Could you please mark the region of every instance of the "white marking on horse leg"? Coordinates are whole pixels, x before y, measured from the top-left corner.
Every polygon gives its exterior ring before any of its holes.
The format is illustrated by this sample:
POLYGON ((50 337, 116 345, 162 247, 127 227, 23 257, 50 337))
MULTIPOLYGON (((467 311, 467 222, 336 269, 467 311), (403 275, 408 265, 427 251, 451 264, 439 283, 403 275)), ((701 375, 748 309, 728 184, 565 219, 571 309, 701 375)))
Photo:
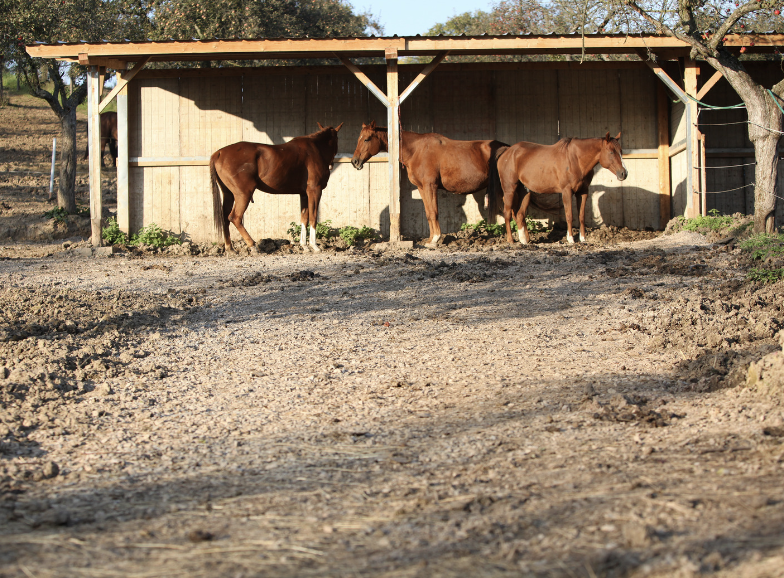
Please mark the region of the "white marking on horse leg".
POLYGON ((312 249, 312 250, 317 252, 320 251, 316 243, 316 228, 311 226, 310 231, 310 245, 312 249))
POLYGON ((306 231, 307 227, 306 223, 301 225, 300 236, 300 244, 303 249, 306 245, 306 231))
POLYGON ((524 245, 528 244, 525 238, 525 237, 524 233, 522 229, 518 229, 518 235, 520 243, 524 245))
POLYGON ((580 242, 582 243, 584 243, 588 240, 582 235, 584 234, 580 233, 580 242))
POLYGON ((573 244, 575 243, 573 235, 570 233, 571 234, 567 234, 567 239, 568 243, 573 244))
POLYGON ((436 245, 441 236, 440 234, 436 234, 438 235, 434 235, 431 241, 432 246, 433 245, 436 245))

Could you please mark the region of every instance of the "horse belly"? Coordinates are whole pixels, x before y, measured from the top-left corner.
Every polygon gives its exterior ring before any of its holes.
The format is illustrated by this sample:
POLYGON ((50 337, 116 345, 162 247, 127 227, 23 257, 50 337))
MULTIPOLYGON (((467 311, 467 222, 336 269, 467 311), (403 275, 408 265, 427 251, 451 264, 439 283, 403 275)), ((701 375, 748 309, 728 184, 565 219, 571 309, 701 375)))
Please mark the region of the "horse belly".
POLYGON ((458 194, 468 194, 476 192, 481 189, 486 188, 488 180, 488 166, 477 166, 476 162, 469 161, 459 166, 454 165, 441 168, 440 181, 443 189, 450 192, 458 194))

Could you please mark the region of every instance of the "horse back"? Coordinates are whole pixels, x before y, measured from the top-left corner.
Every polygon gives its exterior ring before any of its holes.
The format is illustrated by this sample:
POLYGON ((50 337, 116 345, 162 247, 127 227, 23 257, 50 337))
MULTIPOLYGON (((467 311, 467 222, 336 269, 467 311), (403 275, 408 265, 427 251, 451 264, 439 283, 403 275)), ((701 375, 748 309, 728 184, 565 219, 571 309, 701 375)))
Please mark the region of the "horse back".
POLYGON ((423 181, 434 179, 440 188, 459 194, 473 193, 487 186, 490 170, 490 161, 499 149, 507 145, 498 141, 486 140, 463 141, 450 139, 435 133, 420 135, 412 148, 414 152, 406 166, 410 174, 423 181))

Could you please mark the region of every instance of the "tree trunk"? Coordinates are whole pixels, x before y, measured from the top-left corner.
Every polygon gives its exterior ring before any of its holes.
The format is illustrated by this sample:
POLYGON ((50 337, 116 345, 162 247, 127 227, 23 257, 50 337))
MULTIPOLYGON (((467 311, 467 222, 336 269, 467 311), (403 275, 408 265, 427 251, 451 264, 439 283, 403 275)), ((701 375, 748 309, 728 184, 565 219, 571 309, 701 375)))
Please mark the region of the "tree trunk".
POLYGON ((4 77, 5 65, 5 60, 0 55, 0 106, 3 106, 5 102, 4 77))
POLYGON ((60 176, 58 186, 58 206, 71 214, 76 213, 75 188, 76 164, 77 155, 76 146, 76 105, 64 108, 61 120, 61 149, 60 176))
MULTIPOLYGON (((777 148, 780 141, 783 115, 776 102, 766 89, 755 82, 744 70, 734 66, 727 66, 712 57, 708 62, 722 73, 746 105, 749 123, 748 127, 749 137, 755 149, 756 164, 755 168, 754 217, 754 233, 772 233, 774 229, 774 220, 778 166, 777 148)), ((780 83, 773 88, 775 94, 781 94, 784 83, 780 83)))

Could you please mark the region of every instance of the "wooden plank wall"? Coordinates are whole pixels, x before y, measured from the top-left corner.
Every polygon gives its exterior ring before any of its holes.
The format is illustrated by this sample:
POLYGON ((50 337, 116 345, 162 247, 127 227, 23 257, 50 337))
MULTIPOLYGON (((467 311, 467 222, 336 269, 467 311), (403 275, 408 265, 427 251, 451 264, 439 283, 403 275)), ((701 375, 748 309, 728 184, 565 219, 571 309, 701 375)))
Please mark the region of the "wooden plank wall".
MULTIPOLYGON (((688 156, 685 148, 683 151, 674 155, 670 158, 671 192, 672 197, 671 201, 672 215, 684 215, 688 203, 687 178, 687 166, 688 156)), ((671 100, 670 113, 670 150, 686 146, 686 124, 685 107, 682 102, 673 100, 672 92, 666 91, 671 100)))
MULTIPOLYGON (((438 68, 401 106, 402 128, 419 132, 434 131, 456 139, 496 138, 510 144, 523 140, 550 144, 562 137, 596 137, 621 132, 624 149, 657 149, 655 76, 646 69, 536 69, 498 70, 438 68)), ((355 78, 339 67, 332 73, 277 72, 215 77, 149 78, 135 81, 129 95, 130 157, 206 157, 222 146, 242 140, 277 144, 317 130, 316 121, 333 126, 345 122, 340 134, 339 154, 352 155, 362 123, 374 119, 382 126, 386 120, 385 109, 355 78)), ((220 233, 213 228, 211 191, 207 166, 131 167, 131 230, 153 222, 167 230, 186 233, 195 241, 219 241, 220 233)), ((590 225, 607 224, 637 228, 658 227, 658 167, 655 159, 628 159, 629 179, 620 183, 610 171, 599 169, 594 178, 587 220, 590 225)), ((333 226, 366 225, 389 234, 387 164, 375 161, 358 172, 348 163, 336 163, 321 205, 319 220, 330 219, 333 226)), ((275 196, 257 192, 244 221, 253 238, 283 238, 291 222, 299 222, 299 198, 294 195, 275 196)), ((439 214, 443 232, 458 231, 462 223, 484 219, 483 192, 463 197, 439 191, 439 214)), ((403 171, 401 186, 402 231, 405 236, 427 237, 428 230, 421 199, 403 171)), ((406 87, 422 67, 401 67, 400 89, 406 87)), ((382 90, 385 85, 384 73, 376 70, 368 75, 382 90)))

